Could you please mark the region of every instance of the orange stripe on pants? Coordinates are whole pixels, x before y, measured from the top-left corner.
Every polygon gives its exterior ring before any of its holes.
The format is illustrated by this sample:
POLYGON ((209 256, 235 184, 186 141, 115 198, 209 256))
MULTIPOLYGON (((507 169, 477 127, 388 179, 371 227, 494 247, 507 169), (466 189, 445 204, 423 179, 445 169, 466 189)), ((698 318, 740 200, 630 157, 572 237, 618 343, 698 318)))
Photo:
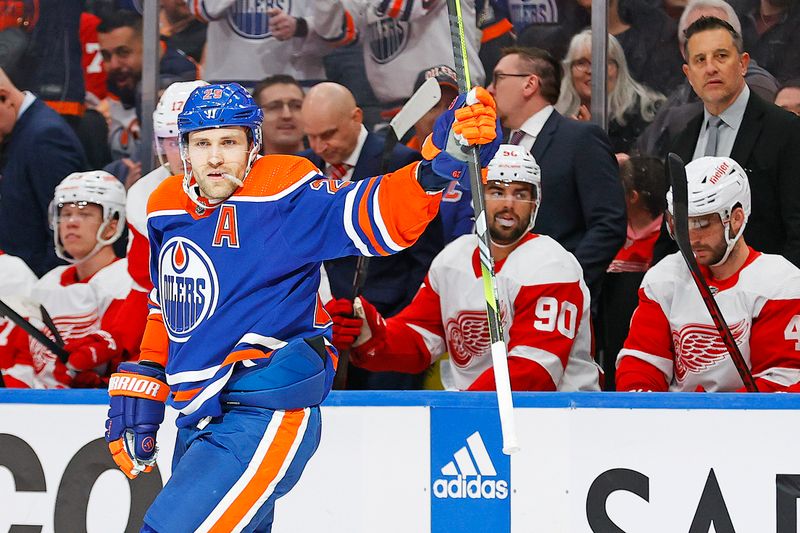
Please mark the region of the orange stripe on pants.
POLYGON ((298 431, 306 415, 303 409, 291 411, 286 411, 274 438, 261 462, 256 473, 236 498, 209 531, 209 533, 226 533, 232 531, 254 506, 277 477, 287 459, 289 453, 298 437, 298 431))

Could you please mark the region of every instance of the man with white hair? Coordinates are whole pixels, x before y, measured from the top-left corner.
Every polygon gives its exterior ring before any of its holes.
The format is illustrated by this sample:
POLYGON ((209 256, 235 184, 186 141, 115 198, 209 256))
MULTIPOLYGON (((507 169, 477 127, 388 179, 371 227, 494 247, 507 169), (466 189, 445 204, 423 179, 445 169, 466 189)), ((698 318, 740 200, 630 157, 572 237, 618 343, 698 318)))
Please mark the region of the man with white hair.
MULTIPOLYGON (((590 297, 578 261, 551 237, 531 233, 541 199, 541 176, 538 164, 525 148, 515 145, 501 145, 488 167, 485 201, 498 286, 500 313, 509 350, 508 363, 512 390, 599 390, 599 371, 591 356, 590 297)), ((384 319, 370 303, 360 296, 354 302, 344 299, 333 300, 326 308, 333 320, 334 344, 341 350, 350 349, 352 364, 376 371, 388 370, 415 373, 423 372, 446 352, 450 353, 450 364, 442 368, 442 381, 445 388, 460 390, 493 390, 495 386, 483 284, 478 258, 478 241, 476 235, 470 234, 457 238, 435 258, 421 288, 410 305, 394 317, 384 319)))
POLYGON ((70 354, 65 364, 17 326, 8 332, 6 345, 0 347, 6 360, 15 362, 5 373, 12 386, 41 388, 99 387, 119 362, 118 358, 127 348, 121 337, 110 334, 107 326, 116 321, 132 283, 127 271, 127 261, 116 257, 112 245, 122 234, 125 223, 125 189, 114 176, 103 171, 89 171, 70 174, 56 188, 50 211, 56 254, 70 265, 57 267, 43 276, 31 289, 24 314, 33 324, 52 337, 61 337, 66 343, 64 348, 70 354), (52 325, 39 314, 39 306, 44 307, 52 318, 52 325), (102 345, 106 350, 94 349, 102 345), (51 331, 53 324, 57 331, 51 331))
MULTIPOLYGON (((748 246, 743 235, 751 210, 750 184, 742 167, 732 159, 725 157, 704 157, 687 164, 689 236, 693 253, 738 346, 761 392, 796 390, 800 381, 800 270, 781 256, 762 253, 748 246)), ((717 329, 714 325, 681 255, 675 252, 647 271, 639 291, 639 304, 632 318, 630 332, 617 358, 616 389, 623 391, 744 391, 743 383, 717 329)), ((669 225, 673 223, 672 190, 667 193, 669 225)))

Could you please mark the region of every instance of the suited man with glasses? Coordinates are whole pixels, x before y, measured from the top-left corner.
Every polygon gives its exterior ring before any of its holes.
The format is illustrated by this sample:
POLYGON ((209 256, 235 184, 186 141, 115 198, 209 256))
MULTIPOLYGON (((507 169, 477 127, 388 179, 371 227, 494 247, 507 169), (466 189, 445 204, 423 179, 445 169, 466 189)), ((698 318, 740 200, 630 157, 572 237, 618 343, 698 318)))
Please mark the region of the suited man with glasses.
POLYGON ((593 314, 596 306, 604 272, 625 241, 627 226, 623 191, 619 176, 618 165, 606 133, 596 125, 563 117, 553 107, 559 96, 562 73, 560 64, 546 51, 534 48, 506 48, 494 71, 492 84, 487 88, 497 102, 497 113, 505 129, 510 130, 509 143, 523 146, 529 150, 541 167, 542 181, 542 203, 533 231, 553 238, 578 259, 591 294, 593 314))

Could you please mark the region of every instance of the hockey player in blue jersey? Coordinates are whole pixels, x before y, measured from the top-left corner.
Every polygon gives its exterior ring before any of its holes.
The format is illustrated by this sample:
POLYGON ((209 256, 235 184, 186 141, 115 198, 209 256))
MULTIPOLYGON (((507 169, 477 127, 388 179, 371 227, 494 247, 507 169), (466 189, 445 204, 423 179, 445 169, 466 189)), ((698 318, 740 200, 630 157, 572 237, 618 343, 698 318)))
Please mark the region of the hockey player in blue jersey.
POLYGON ((428 159, 388 174, 354 183, 326 180, 308 160, 294 156, 272 155, 259 158, 262 110, 238 83, 200 87, 190 95, 178 119, 184 174, 167 178, 149 198, 150 272, 154 287, 149 298, 150 312, 138 363, 123 363, 109 382, 110 405, 106 436, 115 461, 129 478, 152 469, 156 458, 156 434, 167 403, 178 411, 178 434, 171 477, 148 511, 141 531, 166 533, 198 531, 270 531, 275 500, 290 490, 319 444, 321 427, 319 406, 330 390, 338 358, 330 336, 330 320, 318 299, 321 261, 352 254, 387 255, 411 246, 437 212, 443 188, 467 170, 459 144, 479 144, 484 167, 495 153, 497 125, 492 98, 481 87, 459 98, 440 119, 425 148, 428 159))

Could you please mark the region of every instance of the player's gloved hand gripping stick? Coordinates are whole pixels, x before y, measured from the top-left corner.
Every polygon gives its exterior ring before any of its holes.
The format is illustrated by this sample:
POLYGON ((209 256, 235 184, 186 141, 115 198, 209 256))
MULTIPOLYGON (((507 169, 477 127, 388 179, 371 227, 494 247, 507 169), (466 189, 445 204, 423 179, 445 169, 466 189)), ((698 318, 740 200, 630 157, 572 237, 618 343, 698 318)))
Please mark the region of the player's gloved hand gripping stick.
POLYGON ((157 455, 156 436, 159 426, 164 421, 165 404, 169 391, 164 370, 160 365, 147 361, 138 363, 126 362, 120 364, 117 372, 112 375, 109 384, 110 406, 106 423, 106 433, 105 437, 114 460, 126 476, 132 479, 142 472, 149 472, 155 464, 157 455))
MULTIPOLYGON (((468 151, 468 167, 472 192, 472 199, 479 242, 479 255, 483 280, 489 326, 492 359, 502 432, 504 453, 510 454, 519 450, 514 423, 511 390, 507 359, 507 349, 500 319, 498 303, 498 294, 484 202, 482 173, 480 169, 488 164, 488 160, 484 163, 482 153, 480 160, 476 143, 472 143, 468 151)), ((484 96, 479 92, 470 91, 470 82, 469 66, 464 36, 464 26, 460 0, 447 0, 454 57, 460 91, 475 95, 474 102, 468 101, 470 112, 478 113, 477 103, 488 105, 489 100, 493 106, 493 101, 488 93, 484 96)), ((482 118, 468 128, 454 133, 463 137, 483 139, 484 135, 489 135, 489 126, 482 118)))

